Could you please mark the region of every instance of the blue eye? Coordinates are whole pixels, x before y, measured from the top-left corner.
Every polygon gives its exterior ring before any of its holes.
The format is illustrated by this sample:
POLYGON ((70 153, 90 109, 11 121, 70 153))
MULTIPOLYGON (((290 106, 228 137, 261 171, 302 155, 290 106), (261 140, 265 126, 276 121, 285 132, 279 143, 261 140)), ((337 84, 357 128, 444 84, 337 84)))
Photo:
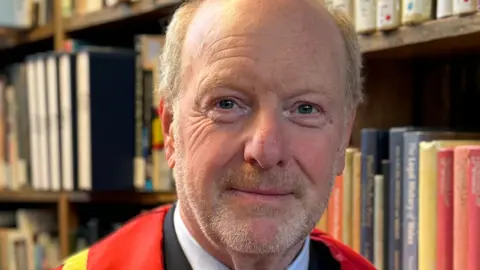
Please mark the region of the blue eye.
POLYGON ((226 99, 222 99, 217 102, 217 106, 221 109, 230 109, 234 108, 236 104, 235 103, 233 100, 226 99))
POLYGON ((317 112, 316 108, 313 106, 309 104, 302 104, 297 107, 297 112, 300 114, 309 114, 317 112))

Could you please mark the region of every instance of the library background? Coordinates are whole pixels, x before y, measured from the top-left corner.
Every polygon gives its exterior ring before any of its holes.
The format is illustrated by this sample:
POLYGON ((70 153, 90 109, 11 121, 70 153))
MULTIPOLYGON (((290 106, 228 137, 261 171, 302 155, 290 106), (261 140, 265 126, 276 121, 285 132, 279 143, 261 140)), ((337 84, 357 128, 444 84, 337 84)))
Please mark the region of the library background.
MULTIPOLYGON (((159 99, 153 94, 158 68, 157 57, 162 51, 165 29, 173 12, 181 4, 180 0, 0 0, 0 167, 0 270, 27 270, 48 269, 59 264, 64 259, 104 237, 141 212, 176 200, 174 181, 163 154, 161 129, 156 108, 159 99), (126 51, 121 56, 108 54, 112 48, 126 51)), ((480 4, 473 0, 327 0, 327 5, 343 8, 350 15, 358 33, 363 56, 366 102, 359 108, 343 174, 337 178, 327 211, 317 226, 360 253, 380 269, 398 270, 433 269, 480 270, 480 68, 480 4)))

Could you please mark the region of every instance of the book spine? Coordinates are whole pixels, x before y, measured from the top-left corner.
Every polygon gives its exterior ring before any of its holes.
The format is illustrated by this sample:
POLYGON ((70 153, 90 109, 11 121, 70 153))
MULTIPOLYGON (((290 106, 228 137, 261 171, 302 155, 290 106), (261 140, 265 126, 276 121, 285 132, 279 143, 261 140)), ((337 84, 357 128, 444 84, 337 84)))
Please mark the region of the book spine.
POLYGON ((144 89, 143 80, 144 82, 142 64, 141 51, 142 39, 138 38, 135 41, 136 56, 135 77, 136 82, 135 89, 135 146, 134 169, 134 185, 136 189, 140 190, 144 190, 145 182, 145 162, 143 154, 143 125, 144 127, 143 118, 143 99, 144 89))
POLYGON ((353 158, 354 154, 357 150, 353 148, 347 148, 345 155, 345 167, 343 173, 343 192, 342 197, 343 201, 342 220, 343 223, 342 228, 342 242, 350 247, 352 244, 352 219, 353 197, 353 158))
POLYGON ((381 269, 388 269, 388 260, 391 247, 388 244, 387 239, 389 231, 389 227, 391 227, 390 222, 387 215, 391 202, 388 196, 389 195, 390 185, 393 185, 390 181, 390 160, 384 158, 381 162, 381 175, 383 176, 382 195, 380 199, 383 201, 382 212, 382 224, 383 228, 381 234, 382 232, 382 257, 383 255, 382 261, 383 261, 381 269))
POLYGON ((438 165, 437 170, 437 177, 438 181, 437 190, 437 228, 436 269, 441 270, 453 270, 453 148, 444 148, 437 151, 437 161, 438 165))
POLYGON ((453 1, 451 0, 439 0, 437 1, 436 12, 436 18, 439 18, 437 19, 448 17, 452 15, 453 13, 453 1))
POLYGON ((419 142, 423 140, 422 135, 404 136, 404 174, 402 202, 404 207, 402 215, 403 222, 402 235, 403 239, 402 252, 402 259, 403 269, 410 270, 414 270, 418 269, 418 187, 419 189, 418 180, 419 171, 418 166, 418 152, 419 142))
POLYGON ((355 16, 355 27, 357 32, 364 34, 372 32, 376 30, 376 2, 372 0, 354 0, 355 6, 354 12, 355 16))
POLYGON ((477 11, 477 0, 453 0, 453 14, 456 15, 460 15, 473 13, 477 11))
POLYGON ((361 231, 361 254, 368 260, 373 263, 374 262, 373 227, 373 221, 374 215, 373 211, 374 197, 374 176, 376 173, 376 160, 378 149, 377 150, 378 131, 362 130, 361 141, 361 150, 362 154, 361 169, 361 192, 362 196, 361 231))
POLYGON ((374 193, 374 253, 375 251, 374 260, 374 264, 377 269, 384 269, 384 249, 385 245, 384 238, 384 178, 382 174, 376 174, 374 177, 375 184, 374 193))
POLYGON ((476 270, 480 269, 480 236, 479 232, 480 224, 480 148, 471 148, 468 159, 467 178, 468 206, 468 237, 467 270, 476 270))
POLYGON ((418 202, 418 269, 423 270, 435 270, 436 254, 436 222, 437 220, 436 201, 431 198, 436 198, 437 182, 437 143, 434 141, 422 141, 419 145, 419 156, 418 160, 419 166, 418 195, 419 193, 418 202))
POLYGON ((343 182, 343 175, 341 175, 336 177, 334 186, 331 195, 328 207, 328 230, 330 235, 335 239, 342 242, 342 204, 343 182))
POLYGON ((454 200, 453 237, 453 263, 454 269, 467 269, 467 240, 468 218, 466 196, 467 192, 466 181, 467 172, 466 172, 468 152, 468 148, 463 146, 456 146, 454 152, 454 174, 453 178, 454 184, 454 200))
POLYGON ((377 0, 377 5, 376 20, 377 28, 380 30, 392 30, 400 26, 400 0, 377 0))
POLYGON ((402 218, 402 203, 401 205, 402 191, 403 165, 403 131, 395 132, 390 132, 389 145, 389 156, 390 164, 389 162, 390 169, 388 193, 388 215, 387 219, 390 226, 388 226, 388 269, 397 270, 401 270, 402 268, 401 260, 402 242, 402 232, 401 227, 403 219, 402 218))
POLYGON ((360 254, 361 251, 361 214, 362 210, 361 189, 361 161, 362 153, 359 151, 354 154, 353 161, 353 214, 352 237, 352 246, 353 250, 360 254))

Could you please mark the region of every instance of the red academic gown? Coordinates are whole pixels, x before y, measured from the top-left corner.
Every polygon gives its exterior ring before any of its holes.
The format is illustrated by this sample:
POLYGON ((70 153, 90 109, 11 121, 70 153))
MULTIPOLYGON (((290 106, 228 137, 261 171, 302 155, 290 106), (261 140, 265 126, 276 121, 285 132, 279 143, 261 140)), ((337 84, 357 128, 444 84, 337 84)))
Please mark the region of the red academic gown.
MULTIPOLYGON (((164 262, 162 261, 163 247, 163 228, 164 220, 171 205, 166 205, 140 215, 129 222, 121 228, 87 249, 70 257, 60 266, 56 270, 135 270, 139 269, 146 270, 164 270, 164 262)), ((322 232, 316 229, 311 232, 311 241, 320 241, 330 249, 332 255, 340 264, 342 270, 366 270, 375 269, 368 261, 348 247, 322 232)))

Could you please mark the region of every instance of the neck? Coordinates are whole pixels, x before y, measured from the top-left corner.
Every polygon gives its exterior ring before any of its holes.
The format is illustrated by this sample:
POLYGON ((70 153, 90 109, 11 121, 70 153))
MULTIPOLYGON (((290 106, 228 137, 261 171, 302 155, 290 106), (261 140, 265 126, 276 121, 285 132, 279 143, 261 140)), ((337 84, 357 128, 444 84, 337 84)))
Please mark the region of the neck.
MULTIPOLYGON (((192 214, 188 214, 184 211, 191 212, 186 209, 187 205, 183 205, 180 208, 180 215, 188 231, 194 238, 204 249, 218 260, 231 269, 234 270, 240 269, 245 270, 255 270, 286 269, 292 262, 300 252, 305 242, 306 241, 302 241, 289 248, 283 252, 274 254, 261 255, 240 253, 232 250, 217 241, 212 240, 205 236, 198 223, 192 214)), ((178 208, 181 205, 177 205, 178 208)))

